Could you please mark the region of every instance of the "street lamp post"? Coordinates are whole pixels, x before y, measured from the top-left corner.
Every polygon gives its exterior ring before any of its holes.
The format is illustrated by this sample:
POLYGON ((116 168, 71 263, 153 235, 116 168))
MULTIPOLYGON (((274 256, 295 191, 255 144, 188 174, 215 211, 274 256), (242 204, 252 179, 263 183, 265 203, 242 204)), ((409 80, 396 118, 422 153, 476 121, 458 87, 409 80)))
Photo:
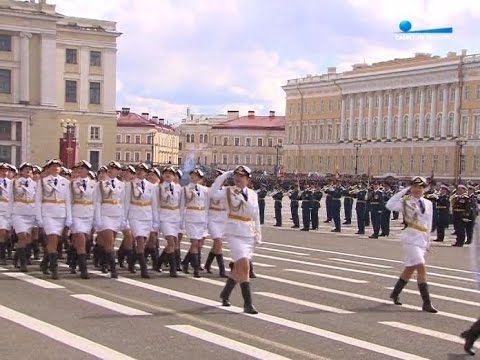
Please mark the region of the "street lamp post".
POLYGON ((73 145, 74 145, 73 141, 75 136, 75 131, 77 122, 75 119, 71 119, 67 118, 67 119, 60 119, 60 125, 65 131, 65 137, 67 142, 66 149, 65 149, 67 154, 65 167, 66 165, 67 169, 72 167, 75 160, 73 155, 74 151, 73 145))
POLYGON ((456 141, 459 151, 458 156, 458 175, 457 184, 460 184, 462 176, 464 160, 464 145, 466 145, 467 141, 463 139, 461 139, 456 141))
POLYGON ((275 175, 278 176, 279 170, 279 165, 280 167, 279 160, 279 151, 282 147, 282 145, 278 144, 276 146, 275 144, 276 152, 276 160, 275 175))
POLYGON ((355 148, 356 153, 355 154, 355 175, 358 175, 358 158, 359 148, 363 145, 359 142, 355 142, 357 143, 353 143, 353 145, 355 148))

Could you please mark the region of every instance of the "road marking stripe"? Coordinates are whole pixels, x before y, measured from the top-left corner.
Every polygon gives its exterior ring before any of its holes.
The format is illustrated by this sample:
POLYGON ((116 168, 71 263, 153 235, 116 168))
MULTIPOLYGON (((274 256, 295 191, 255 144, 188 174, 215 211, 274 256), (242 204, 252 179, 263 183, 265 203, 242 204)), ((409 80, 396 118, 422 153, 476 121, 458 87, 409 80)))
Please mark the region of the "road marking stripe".
POLYGON ((255 294, 291 303, 307 307, 338 314, 353 314, 354 312, 333 307, 312 302, 294 298, 281 295, 273 293, 265 292, 255 292, 255 294))
MULTIPOLYGON (((115 281, 149 290, 166 295, 197 303, 230 312, 275 324, 321 337, 340 342, 367 350, 375 352, 395 358, 409 360, 426 360, 426 359, 415 355, 397 350, 372 343, 325 330, 308 325, 300 323, 283 318, 265 314, 252 315, 243 313, 243 309, 235 306, 225 307, 220 306, 219 302, 193 295, 135 280, 119 276, 115 281)), ((104 277, 108 276, 108 274, 104 274, 95 270, 94 273, 104 277)))
POLYGON ((216 334, 190 325, 168 325, 165 327, 204 341, 238 352, 257 359, 282 360, 289 360, 289 358, 249 345, 216 334))
POLYGON ((305 253, 290 251, 283 250, 270 248, 265 247, 261 246, 263 247, 258 247, 257 250, 263 250, 267 251, 276 252, 287 254, 290 254, 300 256, 309 256, 309 254, 305 253))
MULTIPOLYGON (((364 300, 371 301, 383 304, 387 304, 392 305, 391 301, 384 299, 367 296, 355 293, 328 288, 319 286, 286 279, 274 277, 266 275, 257 274, 257 278, 265 279, 282 283, 315 290, 336 294, 359 299, 364 300)), ((474 318, 465 316, 441 311, 436 315, 472 322, 476 321, 478 319, 474 318)), ((423 309, 417 306, 409 305, 404 304, 402 307, 404 308, 421 311, 423 309)))
POLYGON ((116 312, 126 315, 131 316, 144 316, 151 315, 153 314, 143 311, 127 306, 116 303, 93 295, 87 294, 75 294, 70 296, 87 302, 107 309, 116 312))
POLYGON ((46 289, 63 289, 64 287, 55 283, 46 281, 41 279, 39 279, 21 272, 4 272, 3 275, 17 279, 46 289))
POLYGON ((400 329, 412 332, 423 335, 434 337, 441 340, 444 340, 460 344, 464 344, 464 340, 459 337, 460 336, 455 336, 450 334, 424 328, 406 324, 400 322, 388 321, 378 323, 380 324, 400 329))
MULTIPOLYGON (((398 275, 392 275, 381 273, 374 272, 366 270, 361 270, 341 267, 310 262, 305 261, 286 258, 282 258, 268 255, 259 254, 255 254, 255 256, 265 258, 281 261, 288 262, 317 267, 327 268, 341 271, 357 273, 365 274, 379 277, 390 278, 398 279, 398 275)), ((476 293, 480 293, 480 290, 473 289, 449 285, 433 282, 429 282, 429 284, 435 286, 450 289, 467 292, 476 293)))
POLYGON ((0 317, 15 323, 36 332, 69 346, 101 359, 108 360, 134 360, 136 359, 99 344, 50 324, 16 311, 7 307, 0 305, 0 317))
POLYGON ((376 264, 363 262, 350 260, 338 258, 329 258, 329 260, 333 260, 335 261, 342 262, 359 265, 369 266, 374 267, 387 269, 391 269, 393 267, 389 266, 376 264))
MULTIPOLYGON (((442 300, 448 301, 455 302, 467 305, 479 307, 480 303, 475 301, 470 301, 452 297, 448 296, 438 295, 434 294, 430 294, 430 297, 442 300)), ((401 293, 417 294, 420 292, 408 289, 403 289, 401 293)), ((385 287, 385 289, 393 290, 393 287, 385 287)))
MULTIPOLYGON (((260 267, 269 268, 273 268, 277 267, 274 265, 261 263, 255 262, 254 261, 254 265, 260 267)), ((224 256, 224 260, 231 261, 232 261, 232 258, 224 256)), ((189 251, 187 250, 181 249, 182 254, 183 253, 187 253, 189 251)), ((228 252, 231 250, 225 249, 223 250, 228 252)))
POLYGON ((285 269, 284 271, 306 274, 321 277, 334 279, 352 283, 360 283, 358 284, 368 283, 368 281, 348 278, 343 277, 339 276, 336 276, 328 274, 316 272, 312 272, 295 269, 285 269))

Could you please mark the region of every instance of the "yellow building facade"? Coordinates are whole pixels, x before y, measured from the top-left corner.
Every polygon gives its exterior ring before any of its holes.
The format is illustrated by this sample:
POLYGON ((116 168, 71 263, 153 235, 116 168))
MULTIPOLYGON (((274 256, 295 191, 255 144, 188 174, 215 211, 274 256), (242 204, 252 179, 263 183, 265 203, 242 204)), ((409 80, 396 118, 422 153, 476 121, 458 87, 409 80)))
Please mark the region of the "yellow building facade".
POLYGON ((370 65, 357 63, 350 72, 337 73, 335 68, 329 68, 326 74, 291 80, 283 87, 286 93, 286 139, 284 147, 285 167, 287 172, 306 172, 333 173, 337 170, 344 174, 363 174, 382 177, 387 176, 408 177, 418 174, 429 176, 433 173, 436 178, 445 180, 480 179, 480 55, 468 55, 464 50, 461 54, 451 53, 444 57, 420 53, 411 58, 387 61, 370 65))
POLYGON ((83 159, 89 160, 95 167, 114 157, 115 149, 116 119, 115 105, 116 87, 116 41, 119 35, 115 22, 67 17, 55 12, 55 6, 42 1, 38 3, 5 0, 0 3, 0 134, 0 160, 16 164, 27 160, 42 165, 48 158, 61 157, 59 144, 65 130, 61 125, 61 119, 74 119, 74 146, 71 162, 83 159))

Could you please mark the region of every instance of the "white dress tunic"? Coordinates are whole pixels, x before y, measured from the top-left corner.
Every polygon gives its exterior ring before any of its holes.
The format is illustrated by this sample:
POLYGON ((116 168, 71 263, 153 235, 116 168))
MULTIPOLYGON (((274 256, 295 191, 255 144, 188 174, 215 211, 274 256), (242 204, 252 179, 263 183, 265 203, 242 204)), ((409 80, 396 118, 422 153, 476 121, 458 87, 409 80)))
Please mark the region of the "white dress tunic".
POLYGON ((0 230, 10 230, 12 226, 11 222, 12 220, 11 216, 12 210, 12 181, 7 178, 0 178, 0 230))
POLYGON ((125 192, 125 216, 128 221, 131 230, 134 237, 148 237, 153 230, 158 230, 157 193, 155 186, 146 180, 137 179, 127 184, 125 192))
POLYGON ((404 265, 408 267, 423 264, 425 264, 425 253, 430 245, 430 234, 432 229, 433 209, 432 203, 428 200, 423 198, 418 199, 411 196, 404 196, 410 188, 406 188, 392 196, 392 198, 387 202, 386 207, 391 211, 402 212, 404 219, 407 224, 407 228, 403 230, 400 236, 405 255, 404 265))
POLYGON ((185 202, 184 215, 185 229, 187 236, 191 239, 199 240, 204 237, 207 229, 207 217, 208 195, 208 188, 202 185, 198 185, 191 183, 183 188, 185 202))
POLYGON ((21 177, 13 181, 13 198, 12 221, 13 228, 17 234, 22 233, 31 233, 32 229, 36 226, 37 221, 36 216, 35 198, 37 183, 30 178, 21 177))
POLYGON ((184 201, 182 188, 179 184, 164 182, 158 186, 158 215, 160 231, 162 232, 164 237, 170 236, 177 237, 181 229, 181 225, 183 221, 183 214, 182 212, 184 201))
POLYGON ((46 235, 53 235, 62 236, 65 226, 70 227, 72 223, 71 204, 71 198, 70 181, 60 176, 50 176, 40 179, 37 185, 36 198, 37 219, 39 226, 44 228, 46 235))
POLYGON ((77 178, 71 181, 72 205, 72 234, 79 233, 90 234, 92 230, 94 221, 96 199, 95 198, 97 191, 97 182, 88 177, 86 178, 77 178))
POLYGON ((262 243, 262 238, 259 214, 258 201, 256 192, 249 188, 241 189, 235 186, 220 187, 232 172, 226 172, 216 179, 210 190, 210 195, 213 200, 225 199, 227 206, 227 218, 224 235, 229 245, 231 252, 232 260, 237 261, 243 258, 251 259, 255 246, 262 243))
POLYGON ((228 218, 227 215, 227 205, 226 198, 222 198, 215 200, 210 194, 209 198, 208 219, 208 232, 212 239, 222 239, 224 236, 225 226, 228 218))
POLYGON ((95 218, 95 227, 97 231, 112 230, 110 231, 118 232, 129 227, 125 217, 125 212, 124 208, 125 198, 125 183, 115 178, 109 178, 98 183, 95 198, 96 203, 95 218))

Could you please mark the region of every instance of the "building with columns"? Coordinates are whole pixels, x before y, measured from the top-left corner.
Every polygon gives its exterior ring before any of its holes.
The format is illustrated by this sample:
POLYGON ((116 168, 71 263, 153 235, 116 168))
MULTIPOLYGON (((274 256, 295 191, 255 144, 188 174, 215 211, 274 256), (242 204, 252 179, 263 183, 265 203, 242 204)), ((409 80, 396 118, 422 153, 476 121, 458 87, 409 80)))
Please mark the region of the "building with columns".
POLYGON ((364 174, 369 173, 373 176, 389 176, 408 177, 417 174, 429 176, 433 173, 437 179, 451 180, 480 178, 480 55, 468 55, 465 50, 458 54, 451 52, 444 57, 420 53, 410 58, 393 60, 371 64, 356 64, 351 71, 337 73, 335 68, 329 68, 326 74, 291 80, 283 88, 286 93, 286 123, 287 139, 284 147, 286 171, 333 173, 337 170, 346 174, 364 174))
POLYGON ((157 116, 150 117, 149 113, 142 113, 141 115, 131 112, 129 108, 123 108, 120 112, 118 110, 115 160, 123 164, 132 164, 141 162, 145 162, 156 166, 169 164, 178 165, 179 149, 179 136, 172 126, 165 124, 164 119, 157 116))
POLYGON ((55 5, 46 4, 45 0, 31 1, 0 0, 0 160, 17 164, 27 160, 39 164, 52 157, 68 158, 69 165, 80 159, 90 160, 94 167, 114 157, 115 149, 116 119, 115 105, 116 87, 116 41, 119 35, 114 22, 62 16, 55 11, 55 5), (68 147, 60 147, 60 138, 68 139, 68 147), (65 150, 68 154, 58 153, 65 150))

